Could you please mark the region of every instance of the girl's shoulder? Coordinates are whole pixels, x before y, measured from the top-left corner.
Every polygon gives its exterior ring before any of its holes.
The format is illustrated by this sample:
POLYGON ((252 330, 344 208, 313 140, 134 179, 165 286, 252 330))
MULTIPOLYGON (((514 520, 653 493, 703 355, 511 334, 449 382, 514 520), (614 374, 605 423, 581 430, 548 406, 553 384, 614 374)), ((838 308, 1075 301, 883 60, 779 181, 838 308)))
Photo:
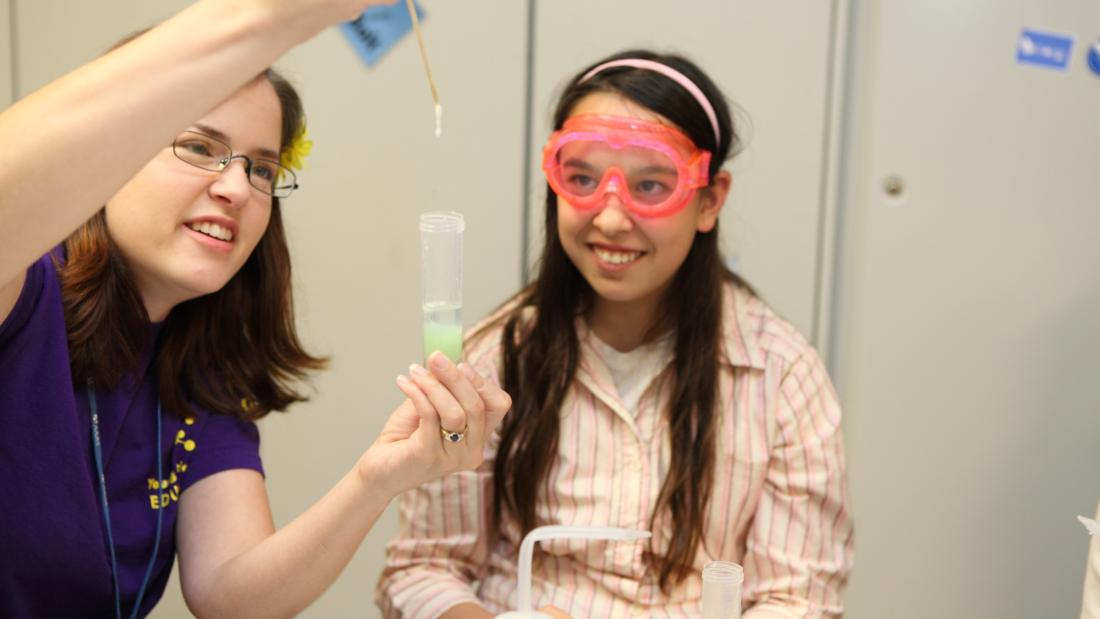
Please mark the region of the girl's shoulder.
POLYGON ((799 329, 777 312, 752 290, 735 282, 729 282, 724 285, 723 312, 723 335, 726 354, 731 363, 764 369, 769 357, 779 359, 787 366, 799 358, 817 354, 812 345, 799 329))

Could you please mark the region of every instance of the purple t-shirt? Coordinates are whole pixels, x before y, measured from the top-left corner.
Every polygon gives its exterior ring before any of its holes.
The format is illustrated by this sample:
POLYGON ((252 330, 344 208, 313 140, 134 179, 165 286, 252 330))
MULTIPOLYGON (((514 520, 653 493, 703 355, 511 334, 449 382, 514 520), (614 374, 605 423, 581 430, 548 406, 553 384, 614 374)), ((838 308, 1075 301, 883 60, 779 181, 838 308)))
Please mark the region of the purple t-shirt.
MULTIPOLYGON (((114 617, 114 596, 106 532, 92 455, 90 410, 85 388, 73 388, 59 281, 52 259, 46 255, 28 269, 22 292, 10 315, 0 326, 0 617, 114 617)), ((163 511, 159 551, 139 615, 147 614, 162 595, 175 557, 175 528, 179 496, 200 479, 223 470, 243 468, 262 471, 256 425, 201 411, 185 420, 166 413, 161 416, 162 479, 157 481, 154 442, 157 397, 149 350, 134 371, 113 392, 98 391, 96 395, 110 514, 119 574, 123 616, 129 616, 153 549, 157 510, 163 511), (165 501, 158 500, 157 483, 164 487, 165 501)))

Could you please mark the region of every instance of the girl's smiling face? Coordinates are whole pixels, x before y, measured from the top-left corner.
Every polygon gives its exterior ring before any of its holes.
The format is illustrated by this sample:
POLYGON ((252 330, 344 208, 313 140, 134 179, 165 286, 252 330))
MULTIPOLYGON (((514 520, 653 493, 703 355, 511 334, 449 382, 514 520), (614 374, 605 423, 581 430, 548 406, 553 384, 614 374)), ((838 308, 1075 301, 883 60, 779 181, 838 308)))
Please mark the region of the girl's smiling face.
MULTIPOLYGON (((557 231, 564 251, 596 293, 594 310, 599 312, 601 304, 628 305, 655 311, 692 246, 697 232, 709 232, 715 226, 730 183, 729 173, 723 171, 714 176, 710 187, 698 191, 687 207, 665 217, 644 218, 631 213, 616 195, 608 195, 602 207, 580 211, 559 195, 557 202, 557 231)), ((570 113, 570 117, 584 115, 599 115, 632 118, 674 126, 670 121, 618 94, 598 92, 581 99, 570 113)))

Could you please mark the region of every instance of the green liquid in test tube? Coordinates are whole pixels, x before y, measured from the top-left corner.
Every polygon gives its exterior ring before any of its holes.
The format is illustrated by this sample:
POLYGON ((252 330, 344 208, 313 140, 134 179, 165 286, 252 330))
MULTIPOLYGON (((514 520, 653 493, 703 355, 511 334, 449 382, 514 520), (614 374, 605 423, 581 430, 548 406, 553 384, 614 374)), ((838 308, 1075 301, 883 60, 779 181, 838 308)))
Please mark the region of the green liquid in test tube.
POLYGON ((439 350, 457 364, 462 358, 462 241, 464 229, 463 217, 459 212, 437 212, 423 213, 420 218, 423 331, 424 355, 425 361, 432 352, 439 350))
POLYGON ((462 342, 463 330, 461 320, 461 305, 433 304, 423 305, 424 321, 423 326, 424 356, 425 360, 434 350, 439 350, 456 363, 462 358, 462 342))

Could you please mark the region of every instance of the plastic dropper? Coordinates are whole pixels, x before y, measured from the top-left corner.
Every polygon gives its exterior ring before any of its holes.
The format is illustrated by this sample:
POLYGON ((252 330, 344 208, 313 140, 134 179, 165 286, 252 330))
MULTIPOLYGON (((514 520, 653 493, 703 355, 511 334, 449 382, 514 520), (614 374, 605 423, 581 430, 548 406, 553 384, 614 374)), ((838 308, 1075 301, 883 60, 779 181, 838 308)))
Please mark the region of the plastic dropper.
POLYGON ((554 539, 603 539, 617 541, 632 541, 651 537, 651 532, 621 528, 582 527, 560 526, 544 526, 533 529, 523 540, 520 547, 517 569, 518 573, 517 592, 517 610, 498 615, 497 619, 519 619, 550 618, 546 614, 533 610, 531 603, 531 570, 534 546, 536 542, 554 539))

